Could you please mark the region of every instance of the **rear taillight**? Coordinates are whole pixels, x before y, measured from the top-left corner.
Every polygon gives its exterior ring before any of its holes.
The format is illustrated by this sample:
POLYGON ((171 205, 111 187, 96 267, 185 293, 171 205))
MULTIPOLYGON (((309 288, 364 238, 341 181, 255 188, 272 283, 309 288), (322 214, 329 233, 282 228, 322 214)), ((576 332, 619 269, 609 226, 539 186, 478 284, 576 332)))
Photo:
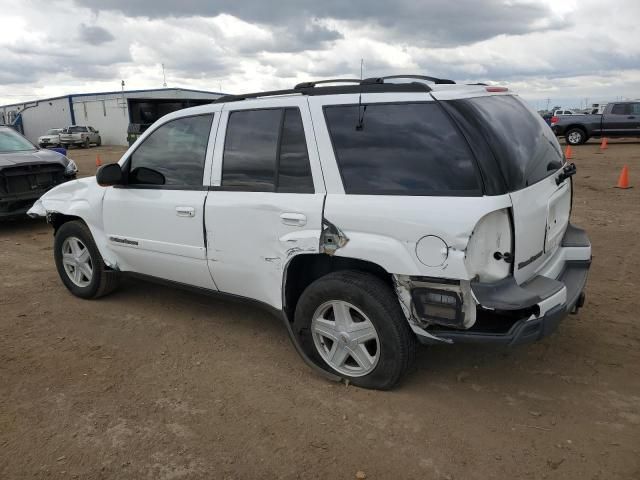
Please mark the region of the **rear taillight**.
POLYGON ((507 92, 509 88, 505 87, 493 86, 489 86, 485 88, 487 92, 495 93, 502 92, 507 92))
POLYGON ((513 228, 509 209, 502 209, 490 213, 481 218, 474 228, 466 249, 465 261, 470 277, 477 277, 482 282, 491 282, 505 278, 511 274, 514 255, 513 248, 513 228))
POLYGON ((555 116, 551 117, 551 124, 553 124, 558 123, 559 119, 559 117, 558 116, 555 116))

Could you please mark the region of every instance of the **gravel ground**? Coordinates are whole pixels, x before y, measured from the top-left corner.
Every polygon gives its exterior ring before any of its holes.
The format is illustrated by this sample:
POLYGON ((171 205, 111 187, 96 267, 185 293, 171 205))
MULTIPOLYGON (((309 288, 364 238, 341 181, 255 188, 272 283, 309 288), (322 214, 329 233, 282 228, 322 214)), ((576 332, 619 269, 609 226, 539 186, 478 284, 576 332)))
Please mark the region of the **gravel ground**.
MULTIPOLYGON (((556 334, 536 344, 511 350, 459 345, 422 348, 411 373, 394 392, 376 392, 329 382, 311 372, 295 353, 279 320, 259 309, 141 282, 127 281, 117 293, 95 302, 72 297, 59 281, 52 259, 52 230, 41 221, 27 219, 0 224, 0 478, 133 478, 137 479, 256 478, 311 478, 352 479, 361 471, 370 479, 640 479, 640 332, 638 328, 640 263, 640 142, 612 141, 603 155, 595 142, 574 149, 577 170, 573 222, 588 229, 594 253, 585 309, 563 321, 556 334), (633 190, 613 189, 622 165, 629 164, 633 190)), ((118 159, 123 148, 72 149, 68 155, 78 161, 82 175, 94 174, 96 153, 105 162, 118 159)))

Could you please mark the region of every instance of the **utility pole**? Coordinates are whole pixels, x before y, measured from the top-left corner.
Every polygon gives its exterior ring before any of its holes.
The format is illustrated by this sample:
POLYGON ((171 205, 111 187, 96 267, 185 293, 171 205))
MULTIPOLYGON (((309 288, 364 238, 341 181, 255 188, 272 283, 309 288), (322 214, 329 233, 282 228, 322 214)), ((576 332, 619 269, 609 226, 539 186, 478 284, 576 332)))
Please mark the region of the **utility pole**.
POLYGON ((123 112, 123 116, 126 116, 125 110, 126 108, 126 103, 124 95, 125 80, 121 80, 122 102, 121 107, 123 112))
POLYGON ((163 88, 166 88, 167 86, 165 72, 165 67, 163 62, 161 65, 162 66, 163 82, 163 88))

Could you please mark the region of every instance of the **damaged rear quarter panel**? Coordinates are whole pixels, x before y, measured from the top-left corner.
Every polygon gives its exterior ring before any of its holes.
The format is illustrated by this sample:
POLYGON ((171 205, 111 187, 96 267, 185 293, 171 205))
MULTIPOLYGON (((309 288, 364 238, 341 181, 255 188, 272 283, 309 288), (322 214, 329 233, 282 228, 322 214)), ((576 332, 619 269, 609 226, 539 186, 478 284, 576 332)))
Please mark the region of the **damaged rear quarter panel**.
POLYGON ((470 275, 465 264, 465 251, 471 234, 477 222, 490 211, 511 207, 510 196, 460 197, 392 196, 327 194, 324 215, 348 237, 349 241, 343 247, 336 250, 335 255, 363 259, 379 265, 388 272, 394 274, 438 277, 451 279, 470 280, 470 275), (438 235, 448 246, 447 260, 440 266, 430 267, 421 263, 416 256, 416 243, 426 235, 438 235))
POLYGON ((40 216, 47 216, 55 213, 78 217, 86 223, 103 258, 106 265, 116 268, 117 260, 113 252, 109 249, 104 231, 102 216, 102 204, 106 189, 97 184, 95 177, 87 177, 62 184, 49 191, 37 200, 33 207, 29 210, 28 214, 33 217, 40 216))

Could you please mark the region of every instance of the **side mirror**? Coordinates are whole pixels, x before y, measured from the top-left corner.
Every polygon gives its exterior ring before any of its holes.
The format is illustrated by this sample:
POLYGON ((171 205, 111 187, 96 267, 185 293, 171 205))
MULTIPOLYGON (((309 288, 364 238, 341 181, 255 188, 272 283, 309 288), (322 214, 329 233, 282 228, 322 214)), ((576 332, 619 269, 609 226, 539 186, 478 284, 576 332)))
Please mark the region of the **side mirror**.
POLYGON ((96 176, 97 183, 101 186, 105 187, 115 185, 119 185, 123 183, 123 176, 121 168, 118 163, 114 163, 101 166, 97 171, 96 176))
POLYGON ((95 130, 94 133, 99 134, 100 133, 99 130, 95 130))

